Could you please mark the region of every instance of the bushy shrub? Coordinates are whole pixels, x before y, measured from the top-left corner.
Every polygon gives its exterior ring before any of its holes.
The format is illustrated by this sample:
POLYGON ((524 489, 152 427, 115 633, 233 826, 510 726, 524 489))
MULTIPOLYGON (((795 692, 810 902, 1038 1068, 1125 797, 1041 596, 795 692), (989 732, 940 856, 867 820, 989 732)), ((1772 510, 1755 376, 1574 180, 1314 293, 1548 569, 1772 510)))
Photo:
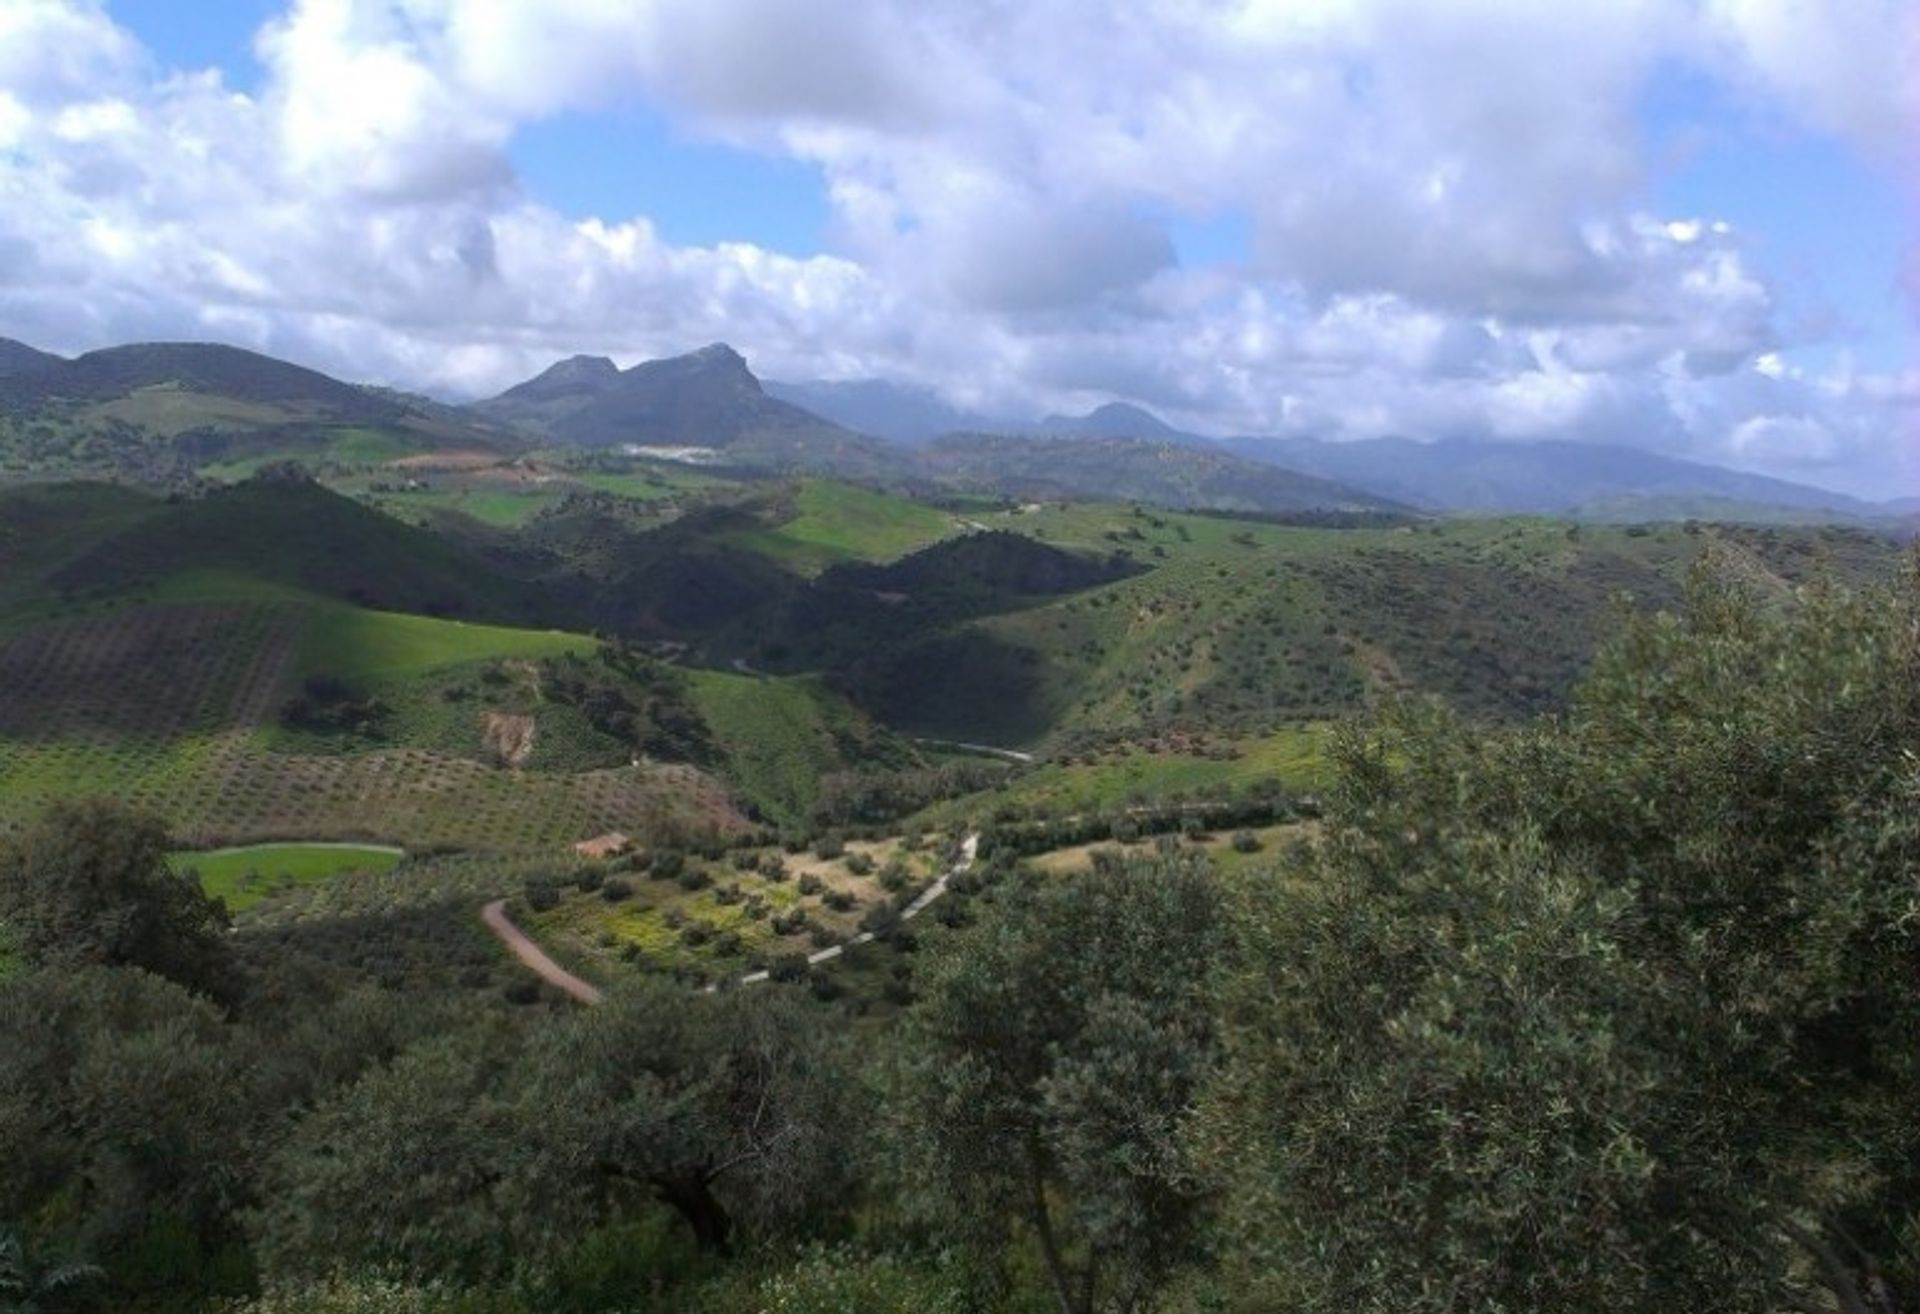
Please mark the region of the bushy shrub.
POLYGON ((606 902, 615 903, 623 901, 631 896, 632 888, 629 882, 622 878, 609 878, 604 882, 600 890, 601 896, 606 902))
POLYGON ((871 857, 865 853, 853 852, 846 855, 844 864, 849 872, 858 876, 864 876, 873 872, 875 865, 871 857))

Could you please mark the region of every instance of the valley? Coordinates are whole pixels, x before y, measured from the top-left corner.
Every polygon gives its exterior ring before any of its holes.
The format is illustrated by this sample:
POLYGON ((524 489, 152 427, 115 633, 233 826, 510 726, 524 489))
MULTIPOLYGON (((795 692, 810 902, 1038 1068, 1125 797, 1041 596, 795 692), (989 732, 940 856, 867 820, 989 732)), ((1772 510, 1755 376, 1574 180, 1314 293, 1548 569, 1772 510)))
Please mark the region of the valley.
MULTIPOLYGON (((553 1165, 510 1148, 557 1128, 577 1148, 633 1118, 635 1139, 592 1153, 656 1163, 672 1187, 576 1189, 540 1179, 631 1285, 639 1268, 724 1286, 735 1216, 762 1238, 788 1237, 783 1190, 849 1229, 839 1165, 859 1162, 865 1201, 907 1191, 902 1144, 972 1154, 975 1063, 1081 1052, 1107 1076, 1060 1075, 1072 1114, 1052 1135, 1131 1135, 1103 1121, 1100 1082, 1160 1098, 1127 1055, 1177 1051, 1216 1024, 1189 1017, 1168 1034, 1131 1009, 1197 991, 1268 991, 1221 928, 1231 916, 1277 975, 1307 961, 1331 978, 1402 950, 1370 941, 1374 875, 1431 844, 1455 885, 1394 887, 1378 899, 1545 900, 1516 921, 1530 935, 1577 917, 1540 884, 1474 885, 1550 833, 1562 850, 1656 874, 1695 855, 1627 844, 1642 816, 1704 827, 1663 773, 1696 770, 1727 796, 1769 780, 1772 748, 1708 709, 1798 681, 1807 650, 1850 717, 1897 705, 1885 666, 1909 552, 1901 519, 1786 500, 1727 517, 1637 518, 1638 493, 1591 517, 1384 495, 1351 463, 1336 481, 1155 429, 1124 407, 1035 434, 868 435, 808 412, 722 347, 629 369, 577 357, 487 403, 463 408, 354 387, 246 353, 181 346, 20 363, 0 394, 0 856, 0 868, 89 899, 104 872, 134 873, 164 911, 45 914, 31 898, 0 908, 0 978, 66 990, 60 935, 129 916, 145 930, 95 957, 239 1020, 200 1020, 204 1061, 248 1045, 251 1099, 318 1103, 291 1136, 236 1148, 252 1192, 230 1239, 168 1240, 181 1214, 135 1215, 110 1247, 124 1290, 245 1293, 261 1265, 303 1272, 335 1250, 303 1229, 336 1225, 354 1262, 524 1293, 589 1265, 554 1235, 526 1243, 552 1267, 521 1277, 423 1233, 356 1231, 333 1190, 493 1231, 521 1205, 461 1186, 424 1201, 329 1130, 367 1116, 350 1141, 398 1137, 393 1162, 481 1154, 537 1178, 553 1165), (772 1142, 738 1121, 737 1080, 798 1127, 772 1142), (722 1190, 700 1165, 716 1143, 766 1181, 722 1190), (704 1101, 698 1122, 654 1126, 683 1100, 704 1101), (146 1245, 173 1277, 139 1269, 146 1245), (1701 742, 1671 762, 1658 744, 1701 742)), ((993 1252, 1012 1265, 1038 1263, 1032 1204, 1001 1204, 1021 1228, 993 1252)), ((1043 1158, 1044 1211, 1094 1188, 1043 1158)), ((1837 754, 1803 687, 1777 713, 1837 754)), ((1158 1275, 1198 1301, 1211 1271, 1178 1264, 1158 1275)), ((1681 511, 1730 507, 1705 485, 1667 504, 1681 511)), ((1337 1040, 1340 1001, 1300 1017, 1337 1040)), ((1580 925, 1548 957, 1589 953, 1580 925)), ((1080 1255, 1118 1255, 1088 1230, 1080 1255)))

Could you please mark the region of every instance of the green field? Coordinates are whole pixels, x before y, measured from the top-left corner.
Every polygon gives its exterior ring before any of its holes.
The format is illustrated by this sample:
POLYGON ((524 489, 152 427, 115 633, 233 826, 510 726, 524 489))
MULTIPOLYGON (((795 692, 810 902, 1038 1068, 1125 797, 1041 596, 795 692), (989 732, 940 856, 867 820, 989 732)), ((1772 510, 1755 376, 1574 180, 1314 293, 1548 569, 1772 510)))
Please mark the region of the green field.
POLYGON ((952 515, 917 502, 838 482, 806 480, 795 491, 792 517, 773 527, 742 532, 735 541, 809 576, 844 561, 891 561, 960 531, 952 515))
POLYGON ((221 482, 235 482, 248 478, 266 466, 285 461, 298 461, 304 464, 379 465, 422 451, 422 444, 409 435, 364 427, 332 428, 298 445, 205 465, 197 472, 204 478, 221 482))
POLYGON ((323 843, 271 843, 203 851, 182 851, 169 856, 175 870, 196 872, 206 893, 223 899, 230 911, 240 911, 281 890, 326 881, 347 871, 387 872, 400 863, 405 853, 397 847, 323 843))
POLYGON ((405 614, 369 611, 350 607, 330 606, 316 609, 295 656, 295 675, 324 673, 344 679, 373 682, 400 679, 463 663, 494 658, 533 658, 591 652, 596 642, 584 635, 476 624, 405 614))

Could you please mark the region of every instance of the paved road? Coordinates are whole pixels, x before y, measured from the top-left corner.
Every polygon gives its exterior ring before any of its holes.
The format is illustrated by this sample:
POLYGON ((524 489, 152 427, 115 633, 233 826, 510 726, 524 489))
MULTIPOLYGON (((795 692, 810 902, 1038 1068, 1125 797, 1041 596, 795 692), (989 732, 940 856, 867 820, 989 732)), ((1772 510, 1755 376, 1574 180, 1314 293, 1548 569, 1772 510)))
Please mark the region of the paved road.
POLYGON ((582 1003, 598 1004, 605 998, 600 990, 565 970, 508 918, 505 909, 506 900, 502 899, 487 904, 482 911, 483 920, 491 932, 526 966, 554 986, 582 1003))

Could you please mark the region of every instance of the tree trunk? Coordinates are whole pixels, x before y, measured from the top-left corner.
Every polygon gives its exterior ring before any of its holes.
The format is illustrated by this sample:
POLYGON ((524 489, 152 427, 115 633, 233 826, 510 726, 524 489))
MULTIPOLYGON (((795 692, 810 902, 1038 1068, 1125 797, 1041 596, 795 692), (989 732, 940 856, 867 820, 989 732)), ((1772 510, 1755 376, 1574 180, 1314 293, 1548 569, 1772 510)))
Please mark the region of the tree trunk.
POLYGON ((725 1256, 732 1254, 731 1235, 733 1224, 731 1218, 712 1192, 710 1178, 696 1173, 672 1178, 655 1178, 654 1186, 660 1200, 678 1212, 690 1226, 699 1249, 706 1253, 725 1256))
POLYGON ((1029 1135, 1026 1146, 1029 1192, 1029 1220, 1036 1230, 1060 1314, 1080 1314, 1073 1299, 1070 1276, 1065 1265, 1053 1230, 1051 1215, 1046 1196, 1042 1158, 1037 1136, 1029 1135))

